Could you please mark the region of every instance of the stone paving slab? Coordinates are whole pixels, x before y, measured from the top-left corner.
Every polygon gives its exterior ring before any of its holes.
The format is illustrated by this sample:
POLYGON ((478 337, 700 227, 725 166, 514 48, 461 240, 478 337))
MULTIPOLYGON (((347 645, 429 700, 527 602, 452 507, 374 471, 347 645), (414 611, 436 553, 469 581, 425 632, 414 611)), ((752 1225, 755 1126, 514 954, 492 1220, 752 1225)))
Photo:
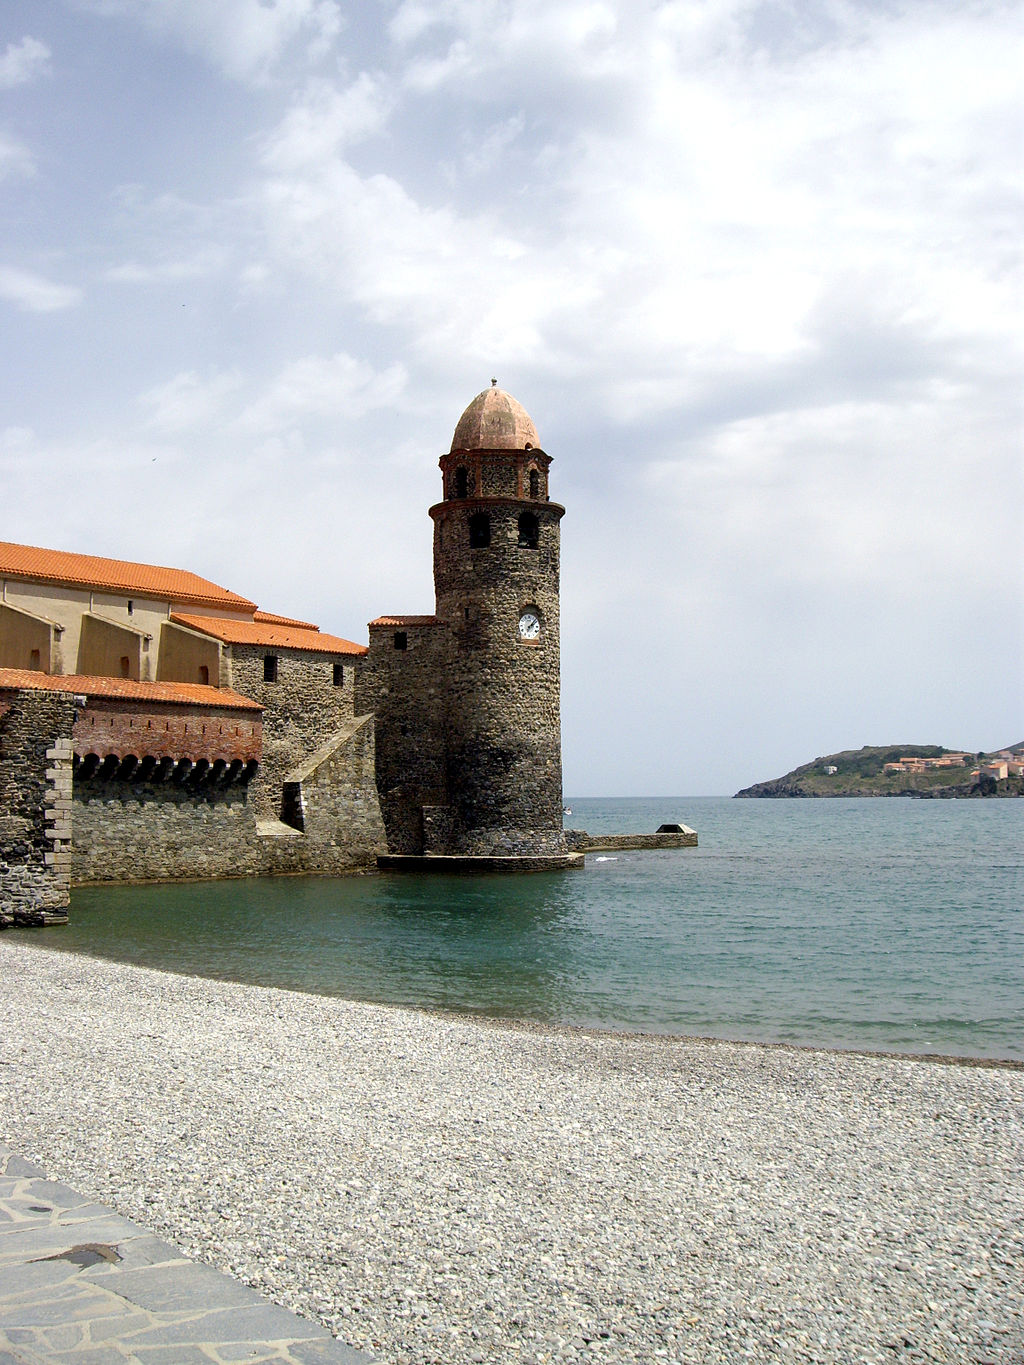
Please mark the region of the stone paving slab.
POLYGON ((371 1358, 335 1340, 325 1329, 261 1298, 255 1291, 196 1261, 104 1206, 94 1203, 0 1144, 0 1365, 210 1365, 371 1365, 371 1358))

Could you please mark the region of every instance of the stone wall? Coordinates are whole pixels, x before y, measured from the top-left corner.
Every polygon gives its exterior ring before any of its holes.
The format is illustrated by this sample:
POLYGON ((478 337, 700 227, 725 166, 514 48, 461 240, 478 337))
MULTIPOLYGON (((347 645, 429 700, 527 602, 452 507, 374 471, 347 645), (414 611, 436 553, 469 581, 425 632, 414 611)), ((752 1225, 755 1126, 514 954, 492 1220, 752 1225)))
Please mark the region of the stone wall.
POLYGON ((386 849, 385 831, 376 789, 374 721, 372 715, 356 718, 300 767, 290 773, 284 785, 286 811, 304 835, 303 841, 266 839, 261 846, 262 867, 269 872, 295 871, 342 872, 375 865, 376 856, 386 849))
POLYGON ((222 789, 171 783, 156 785, 114 781, 79 784, 74 792, 72 871, 73 883, 183 880, 254 875, 261 870, 255 822, 246 787, 237 785, 222 789))
POLYGON ((470 500, 441 503, 430 510, 435 522, 434 556, 437 614, 451 625, 446 670, 445 720, 448 786, 456 814, 452 853, 472 854, 563 851, 559 647, 559 522, 564 510, 554 503, 470 500), (478 548, 470 544, 469 518, 482 510, 490 517, 490 544, 478 548), (535 547, 520 545, 519 519, 524 510, 537 518, 540 530, 535 547), (528 609, 540 619, 540 634, 534 641, 520 639, 518 627, 521 614, 528 609))
POLYGON ((448 629, 437 621, 417 623, 396 618, 392 624, 369 626, 370 645, 356 690, 359 709, 376 715, 376 781, 390 852, 415 855, 425 851, 423 807, 430 807, 432 828, 449 827, 446 811, 448 800, 445 755, 444 714, 450 699, 446 666, 448 629), (396 648, 395 636, 404 638, 404 648, 396 648))
POLYGON ((372 867, 385 846, 384 829, 376 793, 373 717, 352 720, 300 769, 287 774, 288 805, 299 828, 288 830, 273 820, 258 821, 251 788, 240 782, 224 786, 215 781, 172 778, 160 783, 92 779, 75 786, 73 876, 74 883, 161 881, 285 874, 334 874, 372 867))
POLYGON ((224 649, 226 674, 221 682, 263 707, 264 739, 261 772, 250 793, 259 818, 275 818, 280 816, 283 784, 290 770, 301 765, 355 716, 356 673, 363 656, 315 655, 303 650, 234 644, 224 649), (277 681, 265 680, 265 660, 269 655, 277 659, 277 681), (340 664, 343 675, 340 686, 334 682, 335 666, 340 664))
POLYGON ((63 920, 69 900, 70 874, 72 759, 71 733, 75 715, 74 697, 66 693, 24 690, 5 696, 0 713, 0 928, 9 924, 38 924, 63 920))
POLYGON ((583 831, 566 831, 565 837, 568 847, 580 852, 671 849, 694 847, 698 845, 698 833, 684 826, 682 832, 605 835, 592 836, 583 831))

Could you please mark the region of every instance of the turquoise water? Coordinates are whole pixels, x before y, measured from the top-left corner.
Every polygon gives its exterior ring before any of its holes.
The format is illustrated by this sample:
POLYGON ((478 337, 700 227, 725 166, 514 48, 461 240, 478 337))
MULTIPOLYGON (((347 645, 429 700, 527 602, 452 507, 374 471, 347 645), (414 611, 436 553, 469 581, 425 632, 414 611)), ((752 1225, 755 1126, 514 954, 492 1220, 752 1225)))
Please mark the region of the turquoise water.
POLYGON ((74 894, 70 926, 45 933, 45 945, 177 971, 363 999, 633 1031, 690 1034, 854 1048, 1024 1059, 1024 933, 1022 801, 759 800, 676 798, 653 801, 573 800, 567 825, 595 832, 653 831, 662 821, 684 821, 700 831, 698 849, 588 856, 585 871, 511 877, 416 877, 394 874, 338 879, 274 879, 153 887, 81 889, 74 894))

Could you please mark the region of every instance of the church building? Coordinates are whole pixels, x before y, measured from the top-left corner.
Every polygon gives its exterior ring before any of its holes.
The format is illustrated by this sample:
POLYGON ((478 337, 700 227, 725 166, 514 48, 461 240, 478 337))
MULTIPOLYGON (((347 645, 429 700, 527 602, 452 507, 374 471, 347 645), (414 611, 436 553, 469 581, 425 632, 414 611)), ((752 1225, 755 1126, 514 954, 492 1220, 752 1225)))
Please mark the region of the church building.
POLYGON ((441 499, 433 506, 435 611, 433 616, 382 615, 369 624, 369 646, 324 633, 308 622, 260 610, 256 603, 190 572, 0 541, 0 906, 25 902, 33 868, 57 883, 352 870, 364 866, 438 866, 562 867, 578 862, 562 831, 559 689, 559 523, 565 509, 549 499, 549 459, 523 406, 493 383, 465 409, 441 463, 441 499), (31 769, 47 772, 37 803, 25 798, 31 769))

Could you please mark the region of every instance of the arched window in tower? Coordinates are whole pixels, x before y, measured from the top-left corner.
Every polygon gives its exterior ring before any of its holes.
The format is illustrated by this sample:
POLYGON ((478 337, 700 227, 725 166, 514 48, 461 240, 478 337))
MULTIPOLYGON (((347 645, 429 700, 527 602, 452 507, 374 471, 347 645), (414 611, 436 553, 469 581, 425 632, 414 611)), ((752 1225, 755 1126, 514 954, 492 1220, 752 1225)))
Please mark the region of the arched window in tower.
POLYGON ((469 519, 469 543, 471 548, 485 548, 491 544, 491 534, 490 515, 484 512, 472 514, 469 519))
POLYGON ((539 471, 535 468, 531 468, 529 472, 529 495, 532 499, 536 499, 540 497, 540 476, 539 471))
POLYGON ((520 548, 537 549, 539 537, 539 521, 537 516, 530 512, 523 512, 518 519, 518 544, 520 548))
POLYGON ((455 472, 454 493, 454 497, 462 499, 468 497, 469 493, 469 472, 466 466, 458 466, 455 472))

